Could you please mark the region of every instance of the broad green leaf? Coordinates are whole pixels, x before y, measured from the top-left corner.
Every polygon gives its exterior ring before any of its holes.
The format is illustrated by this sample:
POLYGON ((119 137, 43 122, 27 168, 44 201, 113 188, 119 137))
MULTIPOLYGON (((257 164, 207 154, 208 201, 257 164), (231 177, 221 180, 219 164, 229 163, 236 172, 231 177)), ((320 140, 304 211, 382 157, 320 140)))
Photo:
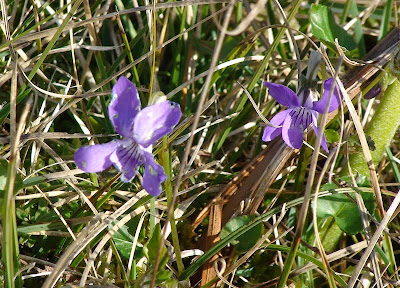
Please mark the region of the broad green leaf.
POLYGON ((144 247, 144 253, 148 256, 149 261, 153 266, 156 261, 157 257, 160 257, 160 261, 157 273, 157 279, 156 283, 162 282, 169 278, 171 279, 172 274, 170 270, 167 269, 166 265, 168 261, 167 250, 164 244, 161 250, 161 255, 158 255, 158 249, 162 238, 162 234, 160 224, 156 224, 153 233, 151 237, 144 247))
POLYGON ((326 139, 329 143, 337 143, 339 140, 340 136, 338 132, 336 130, 332 129, 325 129, 325 133, 326 139))
POLYGON ((255 267, 252 267, 250 268, 237 270, 235 274, 236 276, 245 277, 251 277, 253 272, 255 269, 255 267))
MULTIPOLYGON (((130 221, 125 225, 118 230, 112 237, 114 241, 116 247, 123 258, 129 259, 131 253, 132 245, 134 240, 134 236, 136 232, 138 222, 137 217, 130 221)), ((144 256, 143 251, 143 247, 138 243, 135 250, 135 258, 140 258, 144 256)), ((139 241, 142 237, 139 237, 139 241)))
POLYGON ((327 191, 337 189, 338 187, 337 185, 331 182, 330 183, 326 183, 321 186, 320 191, 327 191))
POLYGON ((331 253, 331 252, 335 251, 340 240, 343 234, 343 232, 333 217, 329 217, 328 219, 320 219, 324 222, 324 226, 319 230, 320 237, 324 248, 327 253, 331 253))
MULTIPOLYGON (((248 231, 231 242, 235 246, 235 250, 239 253, 243 253, 248 251, 252 246, 256 244, 256 243, 264 233, 264 226, 260 223, 248 231)), ((255 215, 244 215, 231 219, 220 232, 220 238, 222 239, 224 238, 236 230, 250 223, 255 219, 255 215)))
MULTIPOLYGON (((370 181, 369 180, 366 176, 359 174, 358 174, 355 180, 356 180, 357 187, 370 187, 371 185, 370 181)), ((340 177, 340 180, 345 182, 351 185, 352 185, 352 181, 350 176, 344 176, 340 177)))
POLYGON ((312 4, 310 13, 311 27, 311 32, 318 38, 330 46, 334 45, 336 37, 338 40, 339 44, 349 50, 352 50, 356 48, 355 40, 341 27, 335 22, 333 14, 328 7, 323 5, 317 4, 312 4))
POLYGON ((173 275, 172 271, 168 270, 162 270, 164 271, 159 271, 157 274, 157 279, 160 281, 165 281, 172 278, 173 276, 173 275))
MULTIPOLYGON (((354 201, 350 199, 346 195, 342 194, 334 194, 318 199, 317 206, 317 216, 321 218, 333 217, 341 230, 348 234, 355 235, 363 230, 360 213, 358 208, 354 201)), ((365 205, 370 212, 374 210, 374 203, 375 203, 373 195, 369 193, 363 193, 362 196, 365 205)))

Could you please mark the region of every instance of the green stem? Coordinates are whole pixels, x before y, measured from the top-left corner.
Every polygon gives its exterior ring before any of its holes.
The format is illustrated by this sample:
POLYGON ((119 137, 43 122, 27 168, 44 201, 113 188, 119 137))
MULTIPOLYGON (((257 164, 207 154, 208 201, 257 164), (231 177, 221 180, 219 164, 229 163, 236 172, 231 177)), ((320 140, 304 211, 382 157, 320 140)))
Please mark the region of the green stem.
POLYGON ((341 25, 345 24, 347 19, 352 2, 352 0, 347 0, 344 7, 342 15, 340 22, 341 25))
POLYGON ((15 204, 14 189, 16 172, 15 165, 16 157, 11 157, 10 162, 8 168, 3 207, 4 214, 3 223, 3 235, 2 248, 4 268, 4 275, 5 287, 10 288, 18 287, 22 287, 22 285, 16 285, 14 278, 19 266, 18 252, 18 241, 16 229, 15 204))
MULTIPOLYGON (((124 46, 130 63, 134 63, 134 58, 131 49, 124 27, 119 16, 117 18, 117 23, 121 32, 121 37, 124 43, 124 46)), ((136 83, 136 85, 140 86, 139 75, 136 66, 132 66, 132 74, 136 83)), ((122 2, 119 0, 115 2, 118 3, 119 9, 123 8, 124 9, 122 2)), ((126 21, 126 25, 132 29, 133 29, 132 24, 130 21, 126 21)))
MULTIPOLYGON (((163 139, 163 143, 162 158, 163 166, 168 178, 165 182, 165 190, 167 198, 167 205, 169 208, 172 204, 173 192, 171 180, 172 175, 171 170, 171 163, 169 149, 168 141, 168 137, 166 135, 163 139)), ((171 235, 174 248, 175 252, 178 271, 179 276, 184 270, 184 266, 182 261, 178 233, 174 216, 172 212, 170 221, 171 229, 171 235)))
POLYGON ((393 2, 393 0, 388 0, 386 3, 384 10, 384 12, 381 25, 380 28, 380 30, 378 38, 379 40, 383 38, 388 33, 389 29, 389 24, 392 12, 393 2))
MULTIPOLYGON (((387 89, 380 101, 380 103, 371 120, 365 132, 366 136, 371 137, 371 140, 374 141, 375 150, 371 151, 372 160, 376 166, 381 159, 386 147, 389 145, 400 123, 400 83, 397 78, 387 89)), ((369 170, 363 154, 364 153, 360 152, 352 155, 349 160, 352 170, 366 176, 369 176, 369 170)))
MULTIPOLYGON (((379 105, 372 118, 369 125, 365 131, 365 135, 371 137, 371 139, 374 143, 375 149, 371 151, 372 160, 375 166, 376 166, 381 159, 387 147, 390 143, 400 123, 400 81, 396 78, 388 87, 380 101, 379 105)), ((365 176, 369 176, 369 171, 363 152, 358 152, 350 157, 349 162, 350 166, 353 171, 365 176)), ((388 236, 385 233, 384 238, 385 238, 384 245, 385 249, 389 255, 391 266, 389 267, 389 271, 393 271, 396 266, 395 257, 394 257, 392 244, 388 236)))
MULTIPOLYGON (((279 45, 280 41, 285 34, 287 28, 283 28, 279 30, 279 31, 269 49, 268 49, 264 58, 258 67, 255 73, 247 87, 248 92, 251 94, 258 81, 260 80, 261 76, 268 66, 268 65, 273 53, 275 52, 279 45)), ((212 150, 215 153, 220 150, 224 142, 234 126, 232 123, 234 120, 233 118, 228 124, 226 129, 224 131, 216 145, 215 149, 212 150)), ((296 16, 302 2, 301 0, 297 0, 293 5, 293 7, 287 19, 289 23, 296 16)), ((239 103, 235 109, 235 112, 242 110, 246 103, 248 97, 242 97, 239 103)))
POLYGON ((156 224, 156 218, 155 199, 153 196, 150 200, 150 214, 149 221, 150 231, 150 235, 154 235, 153 234, 155 230, 156 224))
MULTIPOLYGON (((153 8, 152 15, 152 40, 151 38, 152 43, 151 47, 152 51, 151 72, 150 77, 149 94, 148 105, 149 105, 153 104, 155 99, 153 95, 154 91, 158 91, 156 89, 158 88, 155 84, 157 80, 156 77, 156 57, 157 37, 157 32, 156 28, 157 14, 156 10, 154 9, 153 8)), ((153 4, 155 8, 156 0, 154 0, 153 4)))
MULTIPOLYGON (((2 227, 3 234, 2 237, 2 257, 4 268, 4 287, 11 288, 18 287, 16 288, 22 287, 22 278, 19 272, 19 252, 15 203, 15 194, 16 196, 15 182, 17 174, 17 163, 19 158, 18 149, 18 145, 22 129, 17 124, 17 76, 18 78, 16 66, 14 66, 12 73, 10 96, 10 129, 11 139, 9 163, 8 164, 6 184, 4 190, 3 214, 2 227)), ((19 119, 21 126, 26 119, 29 104, 28 103, 19 119)))
MULTIPOLYGON (((263 60, 258 67, 258 68, 247 88, 250 94, 251 93, 256 84, 259 80, 260 79, 262 74, 265 70, 268 65, 270 58, 272 57, 272 53, 276 50, 283 36, 286 31, 286 28, 282 28, 278 33, 276 37, 267 52, 263 60)), ((290 13, 287 18, 288 22, 290 23, 290 22, 297 14, 299 9, 302 2, 301 0, 297 0, 293 5, 293 7, 290 13)), ((247 97, 243 97, 244 99, 247 97)))
POLYGON ((124 287, 130 287, 129 283, 129 278, 124 268, 124 264, 116 246, 113 240, 111 239, 110 238, 109 243, 111 248, 114 256, 117 261, 117 263, 120 267, 121 274, 124 281, 124 287))

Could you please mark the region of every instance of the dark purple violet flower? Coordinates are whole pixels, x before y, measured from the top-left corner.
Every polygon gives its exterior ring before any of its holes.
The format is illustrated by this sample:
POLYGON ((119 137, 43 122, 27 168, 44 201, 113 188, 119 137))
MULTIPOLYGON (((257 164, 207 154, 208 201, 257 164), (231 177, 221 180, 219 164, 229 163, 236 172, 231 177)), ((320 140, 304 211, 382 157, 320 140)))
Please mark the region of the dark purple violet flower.
POLYGON ((364 98, 369 100, 374 98, 378 96, 382 91, 382 89, 381 84, 380 86, 379 84, 375 86, 367 92, 364 96, 364 98))
POLYGON ((108 107, 108 111, 110 119, 115 129, 124 138, 120 139, 115 139, 108 143, 81 147, 75 154, 75 161, 77 166, 84 171, 92 173, 103 171, 112 165, 122 173, 121 181, 130 182, 135 176, 137 170, 140 165, 145 164, 145 168, 143 178, 143 188, 151 195, 156 196, 161 193, 161 183, 165 181, 167 177, 162 166, 156 162, 152 153, 152 146, 157 140, 171 132, 178 123, 182 115, 180 109, 179 104, 168 101, 161 102, 147 107, 141 110, 141 105, 137 89, 134 84, 124 77, 120 77, 112 90, 112 99, 108 107))
MULTIPOLYGON (((312 123, 317 136, 319 132, 317 125, 318 114, 323 114, 326 106, 328 105, 330 90, 335 81, 331 78, 324 82, 323 96, 318 102, 315 93, 309 89, 305 89, 300 91, 298 96, 292 90, 285 86, 278 84, 267 82, 263 83, 269 90, 270 95, 280 104, 289 107, 285 110, 280 112, 273 117, 270 122, 276 126, 282 126, 277 128, 268 125, 263 132, 262 140, 267 142, 272 140, 276 137, 281 134, 286 144, 292 148, 299 149, 302 147, 303 137, 304 130, 312 123)), ((340 104, 340 97, 338 89, 335 88, 332 95, 330 105, 328 112, 335 110, 340 104)), ((321 146, 328 152, 326 140, 323 134, 321 146)))

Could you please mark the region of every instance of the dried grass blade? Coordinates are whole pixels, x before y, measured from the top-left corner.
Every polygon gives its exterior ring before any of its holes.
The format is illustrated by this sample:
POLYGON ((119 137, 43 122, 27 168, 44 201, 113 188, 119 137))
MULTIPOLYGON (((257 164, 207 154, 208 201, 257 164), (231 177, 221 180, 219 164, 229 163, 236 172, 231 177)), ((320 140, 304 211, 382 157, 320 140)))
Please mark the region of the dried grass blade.
MULTIPOLYGON (((381 222, 370 241, 370 242, 359 261, 349 281, 347 287, 350 288, 354 287, 354 286, 357 281, 357 279, 361 272, 368 259, 380 237, 381 237, 384 232, 384 230, 390 222, 393 215, 400 204, 400 190, 393 200, 389 208, 386 212, 381 222)), ((374 276, 379 277, 379 274, 374 276)))

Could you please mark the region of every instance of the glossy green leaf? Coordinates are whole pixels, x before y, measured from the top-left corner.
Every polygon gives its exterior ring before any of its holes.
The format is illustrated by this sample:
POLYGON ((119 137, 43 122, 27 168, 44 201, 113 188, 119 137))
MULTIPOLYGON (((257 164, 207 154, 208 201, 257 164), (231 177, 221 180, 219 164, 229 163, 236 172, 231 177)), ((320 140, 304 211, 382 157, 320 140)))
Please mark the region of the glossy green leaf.
POLYGON ((330 253, 335 251, 343 234, 343 232, 333 217, 330 217, 326 219, 325 218, 320 220, 322 220, 324 224, 319 230, 320 237, 324 248, 327 253, 330 253))
POLYGON ((317 5, 313 4, 311 7, 310 15, 311 25, 311 32, 318 38, 329 46, 333 46, 335 42, 335 38, 337 38, 340 45, 344 47, 349 50, 352 50, 356 48, 356 44, 353 38, 341 27, 336 23, 333 14, 330 9, 326 6, 318 4, 317 5))
MULTIPOLYGON (((347 195, 341 194, 335 194, 320 198, 317 203, 317 216, 322 218, 333 217, 341 230, 348 234, 354 235, 362 231, 363 227, 361 220, 360 212, 354 200, 350 199, 347 195)), ((370 212, 373 211, 375 202, 372 194, 363 193, 362 196, 365 205, 370 212)))
MULTIPOLYGON (((232 241, 231 244, 235 245, 235 249, 238 253, 242 253, 247 252, 250 248, 256 244, 256 243, 264 233, 264 227, 262 223, 259 223, 251 229, 244 234, 240 236, 235 240, 232 241)), ((250 223, 255 219, 255 215, 244 215, 231 219, 225 226, 221 231, 220 235, 221 239, 222 239, 229 235, 233 232, 246 225, 250 223)))
MULTIPOLYGON (((137 218, 134 218, 125 225, 118 230, 112 237, 117 248, 122 257, 129 259, 131 252, 134 239, 138 223, 137 218)), ((143 249, 140 245, 136 245, 135 254, 135 258, 139 258, 143 257, 143 249)), ((142 236, 138 238, 143 238, 142 236)))

